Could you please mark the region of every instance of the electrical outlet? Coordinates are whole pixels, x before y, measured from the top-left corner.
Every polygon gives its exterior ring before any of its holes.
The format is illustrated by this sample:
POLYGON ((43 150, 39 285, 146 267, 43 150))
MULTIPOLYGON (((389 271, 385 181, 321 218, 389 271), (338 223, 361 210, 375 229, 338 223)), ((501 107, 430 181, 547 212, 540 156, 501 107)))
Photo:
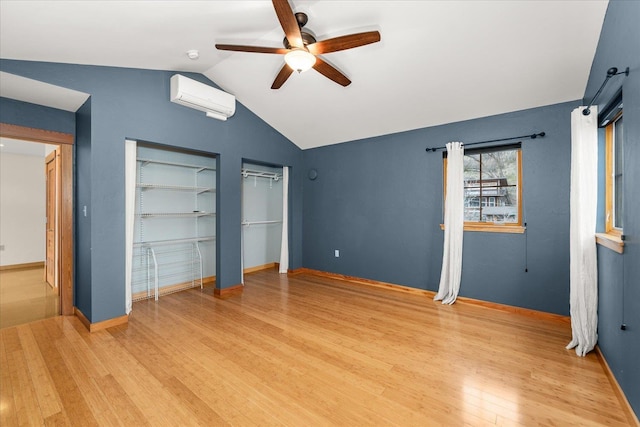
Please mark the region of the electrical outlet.
POLYGON ((336 249, 334 252, 334 255, 337 259, 340 255, 340 251, 336 249))

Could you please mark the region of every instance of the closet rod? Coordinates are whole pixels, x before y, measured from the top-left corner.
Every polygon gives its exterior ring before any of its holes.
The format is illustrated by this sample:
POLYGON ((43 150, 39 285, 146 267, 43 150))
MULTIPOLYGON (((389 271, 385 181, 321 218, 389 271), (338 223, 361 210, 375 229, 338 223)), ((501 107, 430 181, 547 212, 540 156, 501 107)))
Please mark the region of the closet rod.
POLYGON ((277 173, 261 171, 252 170, 246 169, 242 169, 241 172, 242 176, 246 178, 250 176, 267 178, 276 180, 277 181, 282 178, 282 175, 277 173))
POLYGON ((280 220, 269 220, 267 221, 255 221, 251 222, 245 221, 242 222, 241 225, 246 226, 248 226, 260 224, 267 224, 282 223, 282 221, 280 220))
MULTIPOLYGON (((481 144, 497 142, 512 140, 517 139, 524 139, 528 138, 531 139, 535 139, 538 137, 543 137, 546 135, 545 132, 540 132, 529 135, 518 136, 506 138, 496 139, 477 142, 471 143, 464 143, 463 146, 466 147, 481 144)), ((440 150, 446 149, 446 145, 441 147, 426 148, 427 153, 428 151, 434 152, 440 150)))
POLYGON ((583 115, 587 116, 591 114, 590 108, 594 103, 597 98, 606 85, 610 78, 617 75, 624 74, 627 76, 629 75, 629 67, 627 67, 625 71, 618 72, 618 70, 615 66, 607 70, 607 76, 598 90, 586 107, 582 112, 583 115))

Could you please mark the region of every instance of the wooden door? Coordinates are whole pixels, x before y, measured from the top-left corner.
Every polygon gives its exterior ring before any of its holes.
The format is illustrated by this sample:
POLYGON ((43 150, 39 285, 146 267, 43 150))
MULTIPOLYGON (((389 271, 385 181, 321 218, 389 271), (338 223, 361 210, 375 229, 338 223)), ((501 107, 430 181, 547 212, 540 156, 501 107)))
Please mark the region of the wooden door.
POLYGON ((57 170, 57 159, 58 149, 55 150, 46 157, 46 249, 45 278, 46 282, 53 287, 56 287, 56 230, 57 170))

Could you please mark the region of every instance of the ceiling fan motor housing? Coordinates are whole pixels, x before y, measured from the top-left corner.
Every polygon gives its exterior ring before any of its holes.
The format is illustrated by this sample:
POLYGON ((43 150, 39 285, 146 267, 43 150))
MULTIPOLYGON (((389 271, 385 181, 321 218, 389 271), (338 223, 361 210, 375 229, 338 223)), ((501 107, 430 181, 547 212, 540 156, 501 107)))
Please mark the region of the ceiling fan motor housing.
MULTIPOLYGON (((301 34, 303 43, 305 47, 310 44, 316 43, 317 41, 313 35, 309 32, 305 31, 302 31, 301 34)), ((286 49, 291 49, 293 48, 290 44, 286 36, 283 40, 283 44, 286 49)))
MULTIPOLYGON (((301 31, 302 40, 305 47, 310 44, 316 43, 317 41, 314 35, 310 31, 306 30, 302 30, 302 27, 304 27, 308 21, 308 17, 305 13, 301 12, 297 12, 295 15, 296 20, 301 31)), ((283 44, 286 49, 290 49, 293 48, 286 37, 283 40, 283 44)))

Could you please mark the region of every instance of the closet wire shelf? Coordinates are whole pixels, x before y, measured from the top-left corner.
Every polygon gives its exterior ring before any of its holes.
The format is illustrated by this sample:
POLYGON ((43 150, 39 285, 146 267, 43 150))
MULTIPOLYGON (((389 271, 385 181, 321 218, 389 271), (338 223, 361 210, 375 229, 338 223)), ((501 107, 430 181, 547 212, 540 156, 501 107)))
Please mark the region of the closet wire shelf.
POLYGON ((142 218, 160 217, 175 218, 183 217, 187 218, 209 216, 215 216, 215 213, 199 211, 192 212, 160 212, 154 213, 148 212, 135 214, 139 217, 142 218))
POLYGON ((198 194, 206 192, 215 192, 215 189, 210 187, 199 187, 187 186, 171 185, 157 184, 141 183, 136 186, 143 190, 160 190, 177 191, 194 192, 198 194))
POLYGON ((136 185, 138 194, 136 218, 138 218, 139 240, 134 243, 134 263, 132 271, 132 300, 136 301, 153 298, 157 301, 160 296, 199 286, 202 290, 204 279, 203 249, 210 256, 211 250, 211 242, 215 242, 216 237, 207 233, 203 235, 200 226, 210 227, 210 222, 198 224, 197 219, 203 217, 215 218, 216 213, 207 208, 201 209, 198 197, 205 195, 207 201, 216 191, 215 185, 211 185, 209 172, 216 172, 216 167, 177 161, 171 161, 138 157, 139 171, 136 185), (154 201, 155 209, 145 210, 145 193, 154 201), (187 180, 191 179, 193 183, 185 182, 185 173, 188 169, 192 175, 187 180), (184 199, 179 193, 193 195, 194 199, 184 199), (177 205, 173 201, 172 193, 179 197, 177 205), (176 178, 182 182, 176 183, 166 182, 176 178), (183 221, 192 218, 197 221, 192 223, 183 221), (147 230, 154 230, 146 237, 147 230), (146 168, 156 164, 158 168, 146 168), (150 222, 144 222, 145 219, 154 219, 150 222), (208 182, 198 182, 205 178, 208 182), (189 205, 193 206, 192 212, 189 205))

